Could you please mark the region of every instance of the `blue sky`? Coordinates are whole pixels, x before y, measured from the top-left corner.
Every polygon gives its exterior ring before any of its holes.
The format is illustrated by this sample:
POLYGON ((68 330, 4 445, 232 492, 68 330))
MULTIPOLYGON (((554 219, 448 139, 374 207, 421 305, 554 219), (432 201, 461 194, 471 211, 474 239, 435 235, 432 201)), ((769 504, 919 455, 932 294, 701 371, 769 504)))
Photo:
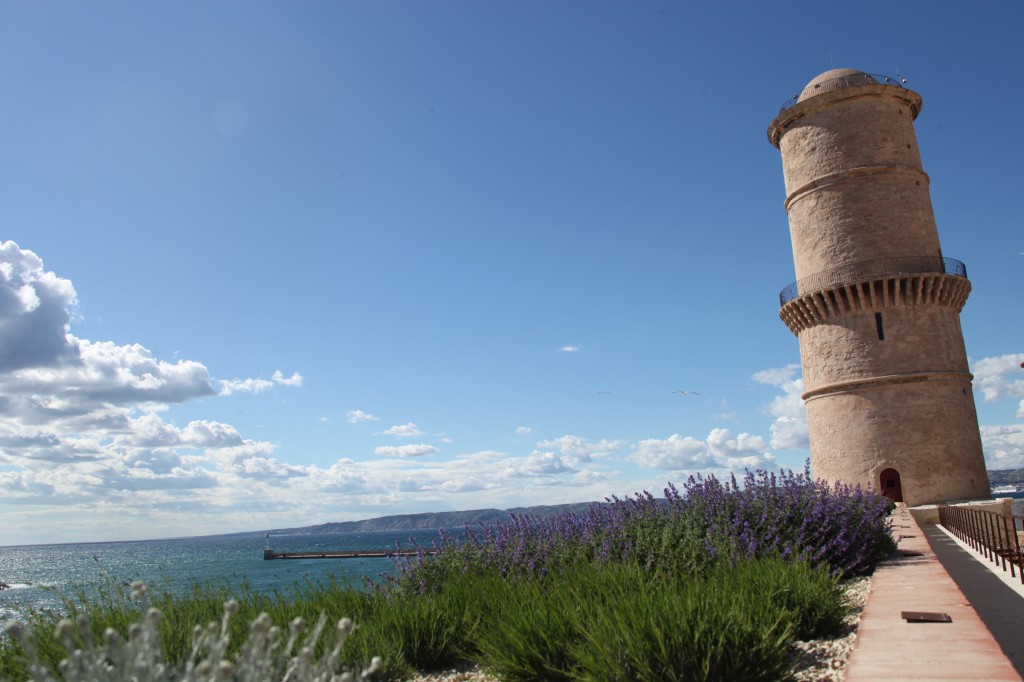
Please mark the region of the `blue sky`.
POLYGON ((778 291, 794 279, 779 155, 764 134, 782 102, 832 65, 906 77, 925 102, 916 126, 945 255, 965 261, 974 289, 962 316, 989 468, 1024 467, 1024 410, 1021 189, 1021 3, 987 3, 967 13, 959 2, 729 3, 396 1, 392 2, 11 2, 0 5, 0 465, 0 544, 149 538, 272 528, 402 513, 584 501, 663 487, 697 472, 724 474, 748 466, 801 467, 808 454, 800 395, 798 341, 778 319, 778 291))

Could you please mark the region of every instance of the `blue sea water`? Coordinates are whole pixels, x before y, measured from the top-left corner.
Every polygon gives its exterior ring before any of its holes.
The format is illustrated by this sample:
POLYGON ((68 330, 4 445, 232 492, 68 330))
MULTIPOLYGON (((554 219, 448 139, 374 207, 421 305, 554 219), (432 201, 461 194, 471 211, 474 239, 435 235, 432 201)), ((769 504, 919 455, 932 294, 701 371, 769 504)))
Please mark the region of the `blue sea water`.
MULTIPOLYGON (((390 558, 263 560, 264 536, 254 536, 211 537, 125 542, 41 545, 0 547, 0 580, 12 587, 0 591, 0 621, 16 617, 27 607, 61 609, 61 594, 92 593, 106 581, 125 584, 141 579, 153 588, 180 593, 197 582, 236 586, 246 582, 256 591, 268 594, 278 591, 286 594, 309 579, 324 581, 332 577, 361 589, 364 575, 375 578, 395 570, 390 558)), ((277 535, 270 538, 273 548, 279 551, 311 551, 357 549, 393 550, 398 542, 408 549, 411 537, 427 548, 438 536, 437 530, 317 535, 277 535)))

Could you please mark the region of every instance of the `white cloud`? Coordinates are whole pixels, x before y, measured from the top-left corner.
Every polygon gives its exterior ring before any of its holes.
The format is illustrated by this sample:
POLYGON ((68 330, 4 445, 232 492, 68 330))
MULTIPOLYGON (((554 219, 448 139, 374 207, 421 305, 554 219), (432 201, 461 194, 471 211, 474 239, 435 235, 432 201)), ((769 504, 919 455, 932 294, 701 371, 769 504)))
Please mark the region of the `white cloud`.
POLYGON ((371 414, 369 414, 361 410, 349 410, 346 414, 347 421, 354 424, 371 421, 378 421, 379 418, 371 414))
POLYGON ((0 372, 8 372, 23 368, 51 367, 76 362, 78 348, 69 338, 67 333, 71 318, 71 311, 77 303, 76 293, 70 281, 44 270, 42 260, 33 252, 21 249, 15 242, 9 241, 0 244, 0 372))
POLYGON ((374 452, 378 455, 388 457, 418 457, 438 452, 438 448, 425 444, 412 444, 400 446, 383 446, 375 448, 374 452))
POLYGON ((221 380, 219 394, 226 396, 235 393, 250 393, 259 394, 278 385, 293 387, 301 387, 303 383, 303 378, 297 371, 290 376, 285 378, 280 370, 275 370, 271 380, 261 379, 243 379, 221 380))
POLYGON ((235 471, 240 477, 255 479, 283 479, 308 476, 308 471, 304 467, 288 465, 272 458, 256 457, 249 457, 235 465, 235 471))
POLYGON ((301 387, 303 384, 303 377, 298 372, 294 372, 290 377, 284 377, 282 372, 276 369, 272 376, 273 382, 280 385, 292 387, 301 387))
POLYGON ((673 470, 698 470, 715 465, 705 442, 697 440, 689 436, 683 437, 678 434, 674 434, 663 440, 655 439, 645 439, 640 442, 629 456, 630 460, 644 467, 673 470))
POLYGON ((470 477, 465 479, 449 479, 440 484, 440 489, 447 493, 463 493, 481 491, 497 487, 493 484, 489 484, 477 478, 470 477))
MULTIPOLYGON (((161 360, 139 343, 123 344, 78 338, 69 332, 77 299, 72 283, 45 270, 41 258, 11 242, 0 243, 0 413, 0 499, 6 509, 25 509, 27 505, 43 505, 46 528, 65 529, 92 523, 97 534, 105 520, 140 517, 160 508, 177 514, 239 504, 237 511, 245 507, 247 498, 271 498, 263 480, 281 490, 281 482, 305 478, 308 469, 273 460, 274 444, 245 439, 232 425, 210 420, 192 420, 182 428, 162 416, 171 405, 197 399, 246 391, 256 393, 276 385, 297 387, 302 385, 302 375, 274 372, 271 380, 251 379, 215 381, 202 363, 177 358, 172 362, 161 360), (69 510, 70 516, 49 517, 56 504, 69 510)), ((32 535, 28 525, 21 532, 32 535)))
POLYGON ((771 435, 771 446, 775 449, 806 449, 810 448, 808 424, 805 417, 799 417, 779 416, 769 427, 771 435))
POLYGON ((981 426, 980 429, 983 446, 986 457, 987 468, 994 470, 1024 468, 1024 425, 1008 425, 1006 426, 981 426))
POLYGON ((628 458, 632 461, 645 467, 684 472, 691 472, 721 469, 731 470, 769 465, 774 461, 762 437, 744 433, 734 436, 729 429, 717 428, 711 431, 704 441, 674 434, 666 439, 647 439, 640 441, 628 458))
MULTIPOLYGON (((980 390, 986 403, 1005 398, 1024 398, 1024 372, 1020 366, 1024 359, 1024 353, 1018 353, 980 359, 972 364, 971 370, 974 375, 973 383, 976 390, 980 390)), ((1024 400, 1020 407, 1024 412, 1024 400)))
POLYGON ((60 364, 18 368, 0 376, 5 395, 34 395, 45 399, 47 405, 64 413, 94 410, 99 404, 128 405, 177 403, 214 394, 208 370, 199 362, 178 360, 175 364, 157 360, 149 350, 138 344, 119 346, 109 342, 93 342, 66 334, 66 340, 75 353, 60 364))
POLYGON ((796 376, 800 369, 799 365, 791 364, 785 367, 765 370, 754 374, 752 378, 759 383, 777 387, 783 391, 783 395, 775 397, 764 410, 776 419, 770 427, 772 449, 808 449, 809 445, 806 408, 801 398, 803 391, 802 378, 796 376))
POLYGON ((383 431, 380 435, 389 435, 399 437, 414 437, 423 435, 423 432, 419 429, 415 423, 409 422, 403 425, 395 425, 383 431))
POLYGON ((560 348, 560 351, 572 353, 580 351, 580 346, 576 345, 568 345, 560 348))
POLYGON ((532 432, 532 428, 525 426, 520 426, 516 428, 515 433, 519 436, 529 436, 532 432))
POLYGON ((541 441, 537 444, 537 448, 557 450, 570 466, 576 467, 585 462, 590 462, 595 458, 603 457, 621 449, 624 444, 620 441, 611 441, 604 439, 596 443, 588 441, 575 435, 568 434, 558 438, 541 441))
POLYGON ((527 457, 516 460, 505 469, 504 475, 514 477, 524 477, 547 476, 572 473, 576 470, 565 463, 555 452, 539 452, 535 451, 527 457))
POLYGON ((219 394, 225 396, 231 395, 234 393, 252 393, 256 394, 261 393, 273 387, 274 383, 270 380, 249 378, 247 379, 221 380, 219 394))

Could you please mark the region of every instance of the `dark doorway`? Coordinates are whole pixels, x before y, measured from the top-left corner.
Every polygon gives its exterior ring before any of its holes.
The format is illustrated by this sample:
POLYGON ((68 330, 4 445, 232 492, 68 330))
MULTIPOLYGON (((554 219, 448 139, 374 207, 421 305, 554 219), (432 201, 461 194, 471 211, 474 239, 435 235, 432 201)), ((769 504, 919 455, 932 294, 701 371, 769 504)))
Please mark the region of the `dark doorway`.
POLYGON ((890 499, 894 502, 903 502, 903 496, 900 475, 895 469, 887 468, 882 471, 880 475, 880 490, 882 494, 890 499))

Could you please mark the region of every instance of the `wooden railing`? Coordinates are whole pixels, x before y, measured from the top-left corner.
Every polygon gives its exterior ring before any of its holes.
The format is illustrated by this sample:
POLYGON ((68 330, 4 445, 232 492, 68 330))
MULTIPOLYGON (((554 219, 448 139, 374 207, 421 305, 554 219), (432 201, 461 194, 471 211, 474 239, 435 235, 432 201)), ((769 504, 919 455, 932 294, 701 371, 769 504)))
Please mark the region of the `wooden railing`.
POLYGON ((992 512, 960 506, 938 506, 940 524, 991 562, 1010 572, 1013 578, 1019 573, 1022 584, 1024 584, 1024 556, 1021 545, 1022 521, 1020 517, 1003 515, 992 512))

